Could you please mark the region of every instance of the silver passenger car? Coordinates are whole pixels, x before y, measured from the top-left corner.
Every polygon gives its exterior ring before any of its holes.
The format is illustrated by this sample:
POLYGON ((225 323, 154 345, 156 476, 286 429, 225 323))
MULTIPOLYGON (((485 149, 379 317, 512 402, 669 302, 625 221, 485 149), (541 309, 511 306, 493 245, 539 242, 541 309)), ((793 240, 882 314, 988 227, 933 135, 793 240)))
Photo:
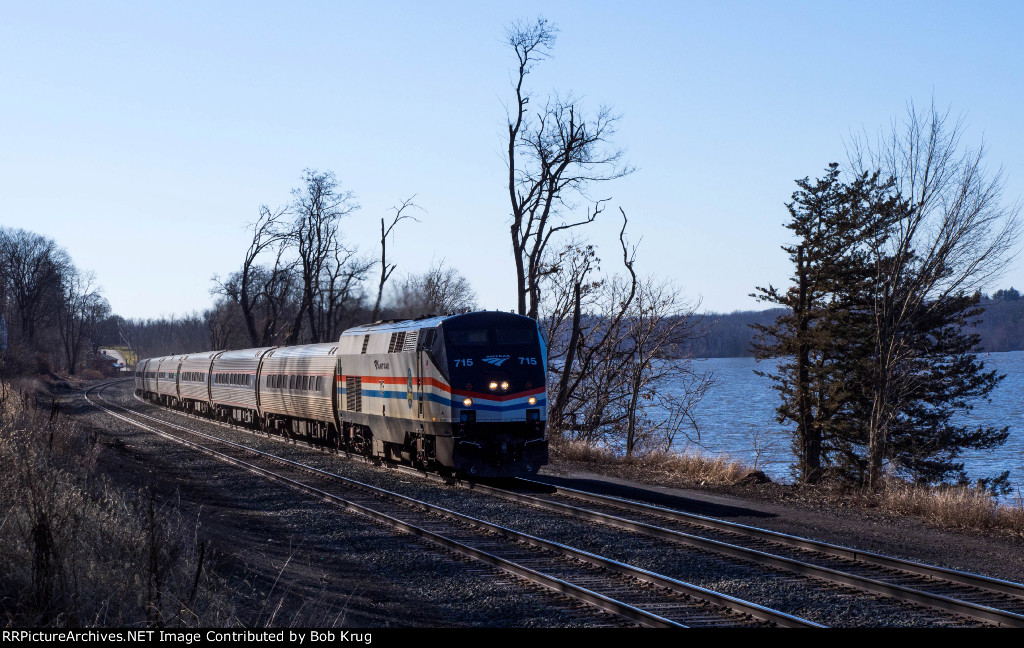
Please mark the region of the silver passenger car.
POLYGON ((184 356, 179 367, 179 377, 178 381, 180 398, 187 408, 206 412, 210 406, 211 397, 209 386, 209 380, 212 362, 221 352, 216 350, 211 352, 195 353, 184 356))
POLYGON ((137 394, 155 393, 156 385, 155 369, 158 359, 145 359, 138 362, 136 366, 135 385, 137 394))
POLYGON ((156 392, 161 400, 168 403, 175 401, 179 398, 177 380, 178 368, 183 356, 179 355, 172 355, 160 359, 157 366, 156 387, 156 392))
POLYGON ((233 411, 235 420, 251 423, 255 421, 258 406, 257 391, 257 375, 261 359, 272 347, 225 351, 214 357, 210 370, 210 377, 209 381, 211 400, 216 411, 233 411))
POLYGON ((259 378, 260 412, 266 416, 278 415, 323 422, 333 422, 335 409, 334 383, 337 366, 338 343, 319 344, 277 348, 270 351, 264 356, 259 378))

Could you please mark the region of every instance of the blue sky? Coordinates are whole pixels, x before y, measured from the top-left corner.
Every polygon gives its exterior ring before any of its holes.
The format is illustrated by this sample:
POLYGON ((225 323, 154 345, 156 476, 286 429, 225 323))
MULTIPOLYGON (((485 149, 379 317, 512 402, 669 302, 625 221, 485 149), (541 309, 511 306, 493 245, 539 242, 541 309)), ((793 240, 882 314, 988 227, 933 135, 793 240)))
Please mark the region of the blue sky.
MULTIPOLYGON (((528 78, 535 95, 574 92, 595 109, 605 103, 622 115, 615 139, 639 170, 594 192, 612 198, 611 208, 590 234, 612 266, 619 205, 628 212, 643 272, 665 277, 713 312, 762 307, 747 296, 757 285, 787 282, 785 207, 797 178, 818 175, 830 161, 843 161, 844 143, 853 132, 875 133, 903 115, 909 100, 924 108, 931 100, 966 117, 965 143, 987 142, 990 166, 1004 168, 1010 202, 1024 195, 1024 56, 1019 35, 1024 22, 1024 2, 857 2, 635 2, 406 3, 324 2, 3 2, 0 26, 0 224, 40 232, 64 246, 81 269, 93 270, 115 312, 133 318, 187 313, 210 306, 211 276, 235 270, 249 241, 245 226, 257 217, 259 205, 283 206, 305 167, 333 171, 362 207, 344 226, 347 240, 369 254, 376 252, 380 218, 403 199, 416 193, 421 223, 403 222, 389 245, 401 272, 419 272, 442 258, 469 277, 485 309, 515 306, 503 140, 513 58, 502 39, 505 24, 542 15, 560 28, 553 56, 528 78)), ((998 285, 1024 287, 1024 262, 1017 261, 998 285)))

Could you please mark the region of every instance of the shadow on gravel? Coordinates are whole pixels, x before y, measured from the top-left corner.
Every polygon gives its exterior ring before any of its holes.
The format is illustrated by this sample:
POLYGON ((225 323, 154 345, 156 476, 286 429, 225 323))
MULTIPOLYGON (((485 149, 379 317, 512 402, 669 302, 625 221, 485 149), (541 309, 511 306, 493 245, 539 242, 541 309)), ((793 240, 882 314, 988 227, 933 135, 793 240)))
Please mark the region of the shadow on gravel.
POLYGON ((756 518, 773 518, 777 515, 749 508, 711 502, 665 492, 655 487, 646 487, 642 485, 630 485, 585 478, 568 478, 546 475, 541 478, 545 482, 554 486, 586 491, 626 499, 636 500, 667 508, 679 510, 685 512, 719 518, 741 517, 756 518))

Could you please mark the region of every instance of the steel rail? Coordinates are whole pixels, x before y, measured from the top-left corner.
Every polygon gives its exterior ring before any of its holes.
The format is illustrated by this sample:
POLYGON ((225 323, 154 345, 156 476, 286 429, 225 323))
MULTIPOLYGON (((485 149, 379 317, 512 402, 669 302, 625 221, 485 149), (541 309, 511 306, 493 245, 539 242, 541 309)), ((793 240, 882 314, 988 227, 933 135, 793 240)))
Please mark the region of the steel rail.
MULTIPOLYGON (((760 605, 701 587, 565 545, 533 536, 462 514, 458 512, 411 498, 302 463, 176 425, 136 411, 130 411, 135 415, 259 455, 271 460, 342 482, 375 495, 389 497, 404 504, 418 507, 492 532, 501 534, 514 540, 552 551, 614 571, 641 581, 659 585, 677 593, 727 608, 784 627, 824 627, 819 624, 760 605)), ((447 483, 452 481, 426 473, 399 467, 404 472, 425 476, 447 483)), ((353 456, 362 459, 359 455, 353 456)))
POLYGON ((563 493, 570 497, 614 506, 636 512, 656 515, 721 531, 736 533, 789 546, 818 552, 871 565, 888 568, 1017 597, 1024 598, 1024 584, 907 560, 755 527, 610 496, 557 486, 540 480, 520 479, 525 482, 554 488, 556 493, 563 493))
POLYGON ((945 612, 963 615, 974 619, 1009 627, 1024 627, 1024 615, 928 592, 852 574, 765 552, 648 524, 599 512, 572 506, 473 482, 467 487, 539 508, 557 512, 580 519, 603 523, 654 537, 673 541, 735 558, 768 565, 793 572, 817 577, 858 588, 867 591, 921 604, 945 612))
MULTIPOLYGON (((449 483, 455 482, 466 488, 492 494, 549 510, 566 513, 573 517, 595 521, 653 536, 676 541, 710 551, 840 583, 875 593, 921 604, 946 612, 963 615, 977 620, 1013 627, 1024 627, 1024 616, 1004 610, 852 574, 764 552, 602 513, 536 498, 475 482, 462 482, 403 467, 396 467, 402 471, 449 483)), ((836 549, 855 553, 859 556, 876 556, 880 562, 890 560, 894 565, 877 565, 975 587, 980 587, 972 582, 954 581, 938 574, 945 572, 958 575, 966 581, 973 575, 987 584, 986 589, 1013 595, 1016 583, 919 564, 923 570, 934 569, 933 573, 920 573, 901 568, 894 563, 916 564, 911 562, 833 545, 836 549), (1002 583, 1009 592, 997 588, 1002 583)), ((540 484, 560 490, 578 493, 581 498, 618 505, 622 503, 631 505, 623 508, 638 510, 631 507, 655 509, 657 515, 662 512, 675 513, 684 518, 691 516, 706 521, 708 527, 737 532, 735 528, 721 528, 716 525, 735 525, 723 521, 581 491, 576 491, 533 480, 523 480, 540 484)), ((795 547, 817 550, 814 545, 830 545, 791 535, 795 547), (803 546, 799 545, 800 540, 809 544, 803 546)), ((754 527, 745 527, 768 534, 776 533, 754 527)), ((350 458, 364 458, 349 454, 350 458)), ((688 522, 700 523, 693 520, 683 519, 688 522)))
MULTIPOLYGON (((562 594, 571 596, 599 608, 648 627, 687 627, 681 624, 625 603, 477 549, 330 493, 186 439, 164 432, 89 400, 88 392, 103 385, 87 389, 85 397, 88 402, 109 415, 162 437, 185 445, 221 460, 280 483, 293 489, 419 537, 468 557, 503 570, 562 594)), ((185 431, 231 446, 251 451, 268 458, 275 456, 187 429, 185 431)), ((153 418, 110 404, 114 407, 147 418, 153 418)), ((183 429, 173 424, 153 419, 162 424, 183 429)))
POLYGON ((785 627, 824 627, 819 624, 760 605, 611 559, 566 545, 534 536, 476 518, 448 509, 361 482, 302 463, 192 430, 136 412, 131 412, 136 415, 263 456, 265 458, 342 482, 375 495, 382 496, 489 531, 503 535, 511 539, 562 554, 646 582, 664 587, 678 593, 734 610, 785 627))

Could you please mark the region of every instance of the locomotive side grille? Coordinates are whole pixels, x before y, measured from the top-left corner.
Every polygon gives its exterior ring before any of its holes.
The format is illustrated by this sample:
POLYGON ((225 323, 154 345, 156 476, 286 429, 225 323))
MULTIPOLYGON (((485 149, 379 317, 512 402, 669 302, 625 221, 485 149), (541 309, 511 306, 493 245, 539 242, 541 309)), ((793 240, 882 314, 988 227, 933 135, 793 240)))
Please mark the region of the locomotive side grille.
POLYGON ((419 335, 419 331, 407 332, 404 343, 400 351, 406 352, 415 351, 417 347, 417 343, 419 335))
POLYGON ((361 350, 361 354, 366 354, 368 346, 370 336, 368 334, 364 336, 364 337, 361 350))
POLYGON ((391 334, 388 353, 394 353, 403 349, 406 337, 406 332, 396 332, 391 334))
POLYGON ((362 407, 361 398, 361 377, 346 376, 346 409, 350 411, 361 411, 362 407))

